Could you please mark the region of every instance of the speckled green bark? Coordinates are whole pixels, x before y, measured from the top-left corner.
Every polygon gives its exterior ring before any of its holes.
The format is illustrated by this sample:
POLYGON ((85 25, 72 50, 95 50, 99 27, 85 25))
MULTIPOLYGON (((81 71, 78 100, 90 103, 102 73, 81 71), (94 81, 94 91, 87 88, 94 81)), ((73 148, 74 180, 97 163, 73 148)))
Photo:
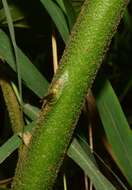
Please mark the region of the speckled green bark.
POLYGON ((34 132, 34 135, 30 144, 26 159, 21 164, 19 161, 15 178, 13 183, 12 190, 47 190, 51 189, 56 178, 57 173, 61 164, 68 146, 82 105, 87 91, 91 86, 93 81, 100 66, 111 39, 121 18, 121 16, 128 2, 124 0, 86 0, 80 15, 75 25, 71 36, 61 61, 61 65, 50 87, 49 92, 51 95, 48 102, 42 111, 38 120, 38 124, 34 132))

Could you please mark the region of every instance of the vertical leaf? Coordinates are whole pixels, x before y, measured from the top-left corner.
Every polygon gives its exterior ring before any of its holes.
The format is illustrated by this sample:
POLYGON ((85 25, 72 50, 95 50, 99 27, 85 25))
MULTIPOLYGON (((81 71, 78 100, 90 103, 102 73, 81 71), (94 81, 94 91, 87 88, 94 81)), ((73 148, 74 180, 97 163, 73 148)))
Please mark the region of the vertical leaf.
POLYGON ((64 41, 65 42, 66 42, 69 35, 69 31, 67 23, 64 15, 61 9, 60 8, 54 1, 50 0, 40 0, 43 5, 51 17, 55 24, 62 37, 62 38, 64 41))
POLYGON ((131 131, 125 116, 123 112, 117 97, 116 96, 109 81, 104 81, 106 82, 101 81, 102 85, 103 84, 98 92, 96 92, 96 99, 97 105, 102 123, 109 141, 112 147, 112 149, 116 157, 116 159, 117 163, 123 172, 130 184, 132 185, 132 177, 131 173, 132 169, 132 131, 131 131))

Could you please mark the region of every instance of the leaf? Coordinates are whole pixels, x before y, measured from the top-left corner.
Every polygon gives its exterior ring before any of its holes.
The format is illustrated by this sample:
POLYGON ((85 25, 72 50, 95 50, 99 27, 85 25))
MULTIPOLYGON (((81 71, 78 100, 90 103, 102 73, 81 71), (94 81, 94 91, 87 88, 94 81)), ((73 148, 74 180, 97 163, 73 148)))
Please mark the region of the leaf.
POLYGON ((126 84, 126 85, 120 97, 121 100, 125 99, 124 98, 131 89, 132 87, 132 77, 130 77, 130 78, 126 84))
MULTIPOLYGON (((14 135, 5 142, 0 148, 0 164, 10 155, 17 149, 19 148, 22 143, 22 139, 16 134, 14 135)), ((24 130, 26 132, 31 132, 36 123, 34 122, 32 122, 26 126, 24 130)))
MULTIPOLYGON (((79 137, 79 140, 75 139, 70 146, 67 154, 83 169, 86 174, 90 177, 89 172, 91 171, 88 168, 83 166, 84 162, 86 164, 86 165, 91 163, 94 164, 93 173, 95 168, 96 168, 95 172, 97 169, 97 165, 93 155, 90 150, 89 146, 88 145, 83 138, 79 137), (83 161, 86 159, 87 164, 83 161), (89 162, 89 158, 91 161, 92 162, 89 162), (81 151, 80 149, 81 147, 81 151)), ((4 145, 0 147, 0 163, 6 159, 15 149, 19 148, 19 147, 22 143, 22 139, 17 136, 18 135, 13 135, 4 145), (4 148, 7 147, 9 148, 4 148)), ((25 127, 25 132, 31 132, 34 126, 35 126, 35 122, 33 122, 31 123, 25 127)), ((124 185, 115 174, 113 174, 124 189, 127 189, 124 185)), ((37 116, 37 111, 36 114, 37 116)), ((98 175, 100 175, 99 173, 98 175)), ((102 177, 102 174, 101 175, 102 177)))
POLYGON ((15 37, 15 33, 12 19, 10 12, 10 10, 8 4, 6 0, 2 0, 3 6, 5 13, 8 25, 10 36, 14 52, 15 61, 17 74, 18 84, 19 91, 20 95, 21 103, 23 102, 22 99, 22 80, 21 75, 20 62, 18 52, 16 41, 15 37))
MULTIPOLYGON (((110 190, 115 190, 115 189, 111 183, 102 175, 94 164, 91 160, 91 158, 89 158, 85 152, 81 147, 77 141, 78 140, 74 140, 68 151, 68 155, 77 162, 78 165, 78 162, 80 166, 86 173, 91 179, 97 190, 101 190, 105 189, 110 190)), ((1 163, 16 149, 21 145, 22 141, 17 135, 13 135, 5 144, 0 147, 0 163, 1 163)))
MULTIPOLYGON (((15 4, 11 4, 10 6, 9 4, 9 9, 12 16, 13 23, 14 22, 19 22, 25 19, 26 17, 26 16, 15 4)), ((2 7, 0 10, 0 24, 3 25, 7 24, 7 21, 4 9, 2 7)))
MULTIPOLYGON (((38 114, 40 110, 39 108, 32 105, 28 103, 24 103, 23 101, 23 105, 21 106, 23 106, 23 110, 24 114, 26 114, 27 117, 31 120, 32 120, 32 121, 37 119, 38 115, 38 114)), ((16 96, 19 103, 20 103, 20 98, 18 90, 15 84, 12 82, 11 85, 12 83, 12 87, 16 96)))
POLYGON ((3 144, 0 148, 0 164, 13 152, 19 147, 21 143, 21 139, 16 135, 15 135, 12 137, 7 141, 5 141, 7 142, 3 144))
POLYGON ((66 42, 69 35, 69 31, 67 23, 64 15, 62 11, 54 1, 50 0, 40 0, 40 1, 43 5, 51 17, 55 24, 62 37, 62 38, 64 41, 65 42, 66 42))
POLYGON ((39 108, 26 103, 27 104, 23 104, 23 110, 26 115, 32 120, 33 120, 37 119, 39 110, 39 108))
POLYGON ((131 131, 125 116, 123 112, 117 97, 116 96, 109 81, 105 80, 107 81, 101 81, 102 85, 100 88, 100 90, 96 92, 96 98, 97 106, 102 123, 106 133, 108 139, 111 145, 118 165, 121 169, 126 177, 129 183, 132 185, 132 177, 131 173, 132 169, 132 131, 131 131))
POLYGON ((85 0, 71 0, 74 8, 77 14, 79 13, 82 5, 84 1, 85 0))
MULTIPOLYGON (((96 167, 97 165, 97 163, 94 156, 96 156, 96 157, 100 163, 102 163, 106 169, 110 172, 117 181, 123 188, 124 190, 128 190, 127 188, 119 178, 112 170, 103 160, 93 149, 92 151, 93 151, 92 153, 90 147, 86 140, 84 136, 77 136, 77 138, 78 142, 84 151, 91 160, 95 165, 96 167)), ((77 164, 79 165, 78 162, 77 164)))
POLYGON ((85 137, 78 136, 77 138, 78 142, 83 149, 84 151, 91 160, 93 162, 95 162, 93 163, 97 166, 96 160, 95 159, 92 153, 91 154, 91 150, 88 144, 84 138, 85 137))
POLYGON ((73 25, 75 22, 76 17, 75 12, 75 11, 72 5, 71 0, 56 0, 56 1, 63 11, 67 17, 70 29, 71 30, 73 26, 73 25))
POLYGON ((103 176, 94 163, 91 159, 91 157, 88 157, 88 156, 80 145, 76 139, 75 138, 71 145, 68 151, 68 156, 72 158, 83 170, 88 176, 92 182, 93 184, 96 189, 97 190, 106 190, 104 189, 111 190, 116 190, 116 188, 103 176))
MULTIPOLYGON (((0 148, 0 164, 10 155, 17 149, 19 148, 22 143, 22 139, 16 134, 14 135, 5 142, 0 148)), ((24 132, 31 132, 33 128, 36 124, 35 122, 32 122, 26 126, 24 130, 24 132)))
MULTIPOLYGON (((31 62, 25 54, 18 48, 19 59, 20 61, 21 75, 24 82, 26 86, 32 90, 38 97, 43 97, 47 92, 48 87, 48 83, 47 81, 42 75, 31 62)), ((7 35, 0 29, 0 57, 1 59, 6 61, 13 70, 16 71, 16 67, 14 57, 12 50, 11 42, 10 41, 7 35)))

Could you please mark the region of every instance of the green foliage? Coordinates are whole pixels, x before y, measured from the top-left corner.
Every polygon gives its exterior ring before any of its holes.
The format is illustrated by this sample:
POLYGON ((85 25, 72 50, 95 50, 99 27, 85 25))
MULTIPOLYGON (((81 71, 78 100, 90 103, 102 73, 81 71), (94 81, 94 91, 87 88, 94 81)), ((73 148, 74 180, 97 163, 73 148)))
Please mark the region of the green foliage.
POLYGON ((90 158, 90 156, 87 156, 86 152, 83 149, 77 141, 78 140, 74 140, 68 152, 68 155, 77 162, 78 165, 81 166, 81 167, 90 178, 92 182, 93 183, 95 188, 98 190, 106 189, 110 190, 114 190, 117 188, 114 188, 110 182, 100 173, 98 169, 94 163, 90 158))
MULTIPOLYGON (((123 171, 124 174, 128 180, 131 185, 132 185, 132 178, 131 174, 132 164, 132 137, 132 132, 130 128, 123 112, 121 108, 118 100, 112 88, 112 87, 108 81, 103 81, 102 79, 101 83, 101 87, 99 91, 96 95, 96 99, 97 105, 102 122, 107 136, 110 143, 112 147, 112 152, 113 150, 115 157, 116 155, 116 161, 119 166, 123 171)), ((99 84, 98 87, 99 89, 99 84)))
POLYGON ((15 36, 15 34, 12 18, 10 12, 10 11, 7 1, 5 0, 4 1, 2 0, 3 7, 5 12, 6 18, 8 25, 10 36, 12 43, 14 53, 15 63, 17 73, 18 83, 19 90, 21 102, 22 104, 22 84, 21 75, 21 71, 19 61, 19 57, 17 47, 15 36))
POLYGON ((99 1, 95 1, 90 3, 86 1, 83 7, 79 18, 75 26, 66 50, 61 61, 61 65, 51 84, 49 91, 49 96, 52 95, 49 101, 41 112, 40 116, 38 120, 37 128, 35 128, 29 150, 26 155, 22 163, 20 158, 16 172, 16 177, 13 183, 12 190, 17 188, 22 189, 51 189, 57 173, 64 156, 64 154, 67 148, 74 128, 74 124, 80 111, 82 103, 87 91, 91 86, 93 79, 94 79, 104 54, 105 50, 108 45, 115 30, 118 21, 122 15, 123 7, 126 5, 122 2, 114 1, 113 2, 109 1, 105 3, 99 1), (35 176, 31 174, 35 172, 35 176), (61 125, 63 122, 63 129, 61 125), (96 19, 94 16, 96 13, 96 19), (41 170, 42 166, 44 170, 41 170), (32 183, 33 180, 36 183, 32 183))
POLYGON ((1 146, 3 147, 0 147, 0 164, 15 150, 20 146, 20 142, 21 142, 19 137, 16 135, 15 135, 9 139, 6 143, 1 146))
POLYGON ((44 1, 46 0, 41 0, 41 2, 44 6, 53 20, 59 30, 60 33, 62 37, 65 42, 67 41, 67 37, 69 33, 68 25, 65 18, 64 14, 57 4, 53 1, 49 0, 51 1, 48 0, 44 1))
MULTIPOLYGON (((41 74, 35 67, 31 62, 27 56, 18 48, 19 60, 19 62, 21 70, 21 75, 22 79, 27 87, 29 87, 34 93, 40 97, 42 97, 46 94, 48 85, 48 83, 44 77, 41 74), (39 86, 40 88, 37 87, 39 86)), ((3 61, 6 61, 13 70, 16 71, 16 68, 15 61, 12 48, 11 43, 7 35, 1 30, 0 31, 0 43, 1 41, 0 50, 0 56, 3 61)))
MULTIPOLYGON (((25 33, 29 32, 34 33, 37 39, 45 34, 41 26, 41 32, 37 27, 36 21, 30 11, 25 11, 17 1, 12 2, 8 1, 7 9, 11 14, 8 18, 7 16, 1 2, 0 11, 0 55, 1 61, 0 70, 1 78, 4 76, 17 85, 17 78, 21 77, 23 84, 23 97, 24 101, 23 108, 25 124, 25 131, 32 131, 32 128, 36 126, 36 119, 38 118, 40 107, 40 102, 36 97, 40 98, 46 95, 49 83, 46 79, 47 75, 51 75, 47 69, 44 73, 40 71, 42 67, 38 59, 42 57, 43 67, 45 61, 48 67, 50 67, 50 60, 44 59, 42 55, 47 55, 44 57, 53 57, 44 48, 41 52, 36 43, 34 38, 32 38, 32 43, 29 39, 24 40, 23 29, 25 33), (18 58, 18 63, 20 66, 20 76, 18 71, 16 68, 16 55, 18 58), (9 35, 7 28, 10 23, 10 35, 9 35), (16 40, 19 47, 15 43, 15 47, 13 50, 13 44, 16 40), (36 61, 34 58, 34 47, 35 45, 36 61), (30 45, 30 50, 27 50, 26 44, 30 45), (23 32, 19 35, 18 29, 23 32), (22 39, 24 43, 24 47, 22 44, 22 39), (14 32, 13 25, 15 28, 15 34, 14 32), (35 28, 32 24, 33 21, 35 28), (31 89, 33 93, 30 92, 31 89)), ((121 177, 125 176, 129 184, 132 185, 131 172, 131 162, 132 158, 131 149, 132 139, 131 134, 131 130, 127 121, 127 117, 123 113, 121 106, 109 82, 105 82, 105 84, 98 78, 96 79, 103 85, 99 88, 98 82, 95 82, 95 87, 98 92, 96 95, 96 101, 99 114, 109 142, 112 147, 112 153, 114 158, 122 173, 121 177)), ((76 1, 64 0, 45 1, 41 0, 38 7, 33 5, 29 8, 33 7, 33 11, 36 11, 45 13, 45 9, 51 18, 50 23, 56 34, 57 43, 60 43, 58 33, 59 33, 65 43, 68 41, 69 33, 74 23, 83 3, 83 1, 81 0, 76 1), (55 30, 52 20, 57 28, 55 30), (40 5, 41 9, 38 8, 40 5)), ((99 170, 97 162, 90 151, 89 147, 85 146, 82 142, 75 139, 69 148, 67 154, 80 166, 84 173, 88 175, 96 189, 116 189, 99 170)), ((110 66, 114 70, 116 70, 117 62, 119 62, 120 73, 119 74, 124 77, 124 75, 120 72, 124 71, 120 62, 129 58, 131 29, 132 28, 131 21, 132 19, 128 9, 126 11, 123 20, 123 25, 117 34, 112 45, 111 51, 106 64, 106 73, 110 66), (124 50, 122 53, 122 46, 124 50), (124 34, 126 37, 124 40, 124 34)), ((75 72, 77 75, 76 84, 79 80, 78 74, 81 69, 79 65, 78 70, 76 64, 80 60, 76 55, 82 56, 81 62, 86 60, 83 53, 84 49, 83 42, 89 45, 90 41, 86 41, 86 28, 84 24, 84 31, 82 32, 81 43, 79 42, 69 52, 75 54, 74 59, 68 72, 63 79, 63 84, 65 87, 61 87, 59 95, 53 102, 51 100, 50 106, 58 101, 63 95, 63 90, 67 89, 67 85, 65 86, 65 81, 69 80, 69 72, 74 78, 75 72), (77 46, 82 50, 80 54, 78 53, 77 46), (73 68, 73 76, 72 74, 72 67, 73 68)), ((0 146, 0 163, 7 159, 22 143, 22 139, 16 133, 0 146)), ((131 93, 131 73, 129 67, 130 63, 125 66, 126 69, 127 81, 125 79, 121 89, 115 84, 116 91, 120 96, 122 101, 131 93)), ((91 36, 92 46, 89 46, 89 50, 96 47, 98 53, 99 46, 98 39, 103 40, 103 37, 106 37, 104 33, 105 25, 104 25, 103 30, 93 37, 91 36)), ((45 25, 44 27, 51 36, 52 31, 48 29, 47 22, 45 17, 41 17, 36 19, 37 21, 42 20, 41 25, 45 25)), ((118 77, 118 73, 113 72, 107 76, 114 84, 118 77)), ((79 91, 75 85, 75 92, 72 92, 72 98, 77 100, 77 95, 79 91)), ((47 156, 50 151, 53 158, 57 154, 55 150, 52 151, 47 148, 47 156)), ((59 132, 58 137, 58 143, 61 147, 60 137, 62 139, 59 132)), ((16 90, 15 92, 20 104, 20 96, 16 90)), ((53 144, 52 137, 50 133, 49 144, 53 144)), ((84 76, 88 68, 84 68, 82 73, 84 76)), ((38 45, 46 43, 47 35, 44 40, 38 45)), ((3 128, 7 128, 7 124, 2 122, 3 128)), ((70 110, 77 105, 70 104, 70 110)), ((66 122, 61 122, 60 120, 60 127, 63 123, 63 129, 66 122)), ((89 32, 94 32, 94 28, 89 28, 89 32)), ((90 56, 92 61, 96 61, 94 56, 90 56)), ((59 109, 61 114, 66 116, 65 112, 64 112, 59 109)), ((70 88, 74 87, 72 79, 70 88)), ((81 78, 79 82, 83 84, 83 79, 81 78)), ((88 56, 91 52, 86 49, 88 56)), ((99 10, 102 12, 97 14, 102 15, 103 11, 99 10)), ((91 18, 96 21, 95 16, 91 18)), ((123 189, 127 189, 127 188, 122 185, 123 189)), ((59 75, 53 80, 57 80, 59 75)), ((44 102, 48 101, 45 97, 44 102)), ((90 11, 96 7, 93 6, 90 11)), ((110 25, 105 27, 109 29, 110 25)), ((108 19, 109 23, 111 24, 110 19, 108 19)), ((118 2, 115 6, 119 6, 118 2)), ((82 133, 84 132, 81 126, 82 133)), ((120 182, 117 183, 120 187, 120 182)), ((122 78, 120 82, 122 85, 122 78)), ((50 132, 54 132, 56 128, 55 129, 50 132)), ((56 88, 58 91, 57 83, 56 88)), ((37 153, 39 157, 39 152, 37 153)))

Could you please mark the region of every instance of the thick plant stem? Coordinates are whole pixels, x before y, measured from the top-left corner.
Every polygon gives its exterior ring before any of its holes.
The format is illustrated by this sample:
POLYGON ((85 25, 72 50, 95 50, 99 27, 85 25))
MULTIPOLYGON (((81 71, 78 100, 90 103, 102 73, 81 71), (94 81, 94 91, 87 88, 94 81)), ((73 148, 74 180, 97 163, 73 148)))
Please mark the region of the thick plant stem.
POLYGON ((21 163, 19 160, 16 173, 12 187, 12 190, 51 190, 55 180, 60 166, 62 162, 70 141, 77 120, 85 97, 88 89, 90 88, 102 61, 111 39, 121 18, 123 12, 128 2, 127 0, 86 0, 84 4, 81 12, 77 20, 63 56, 61 62, 60 66, 51 84, 47 98, 47 103, 45 103, 40 114, 37 125, 34 131, 34 134, 27 150, 26 157, 21 163))

